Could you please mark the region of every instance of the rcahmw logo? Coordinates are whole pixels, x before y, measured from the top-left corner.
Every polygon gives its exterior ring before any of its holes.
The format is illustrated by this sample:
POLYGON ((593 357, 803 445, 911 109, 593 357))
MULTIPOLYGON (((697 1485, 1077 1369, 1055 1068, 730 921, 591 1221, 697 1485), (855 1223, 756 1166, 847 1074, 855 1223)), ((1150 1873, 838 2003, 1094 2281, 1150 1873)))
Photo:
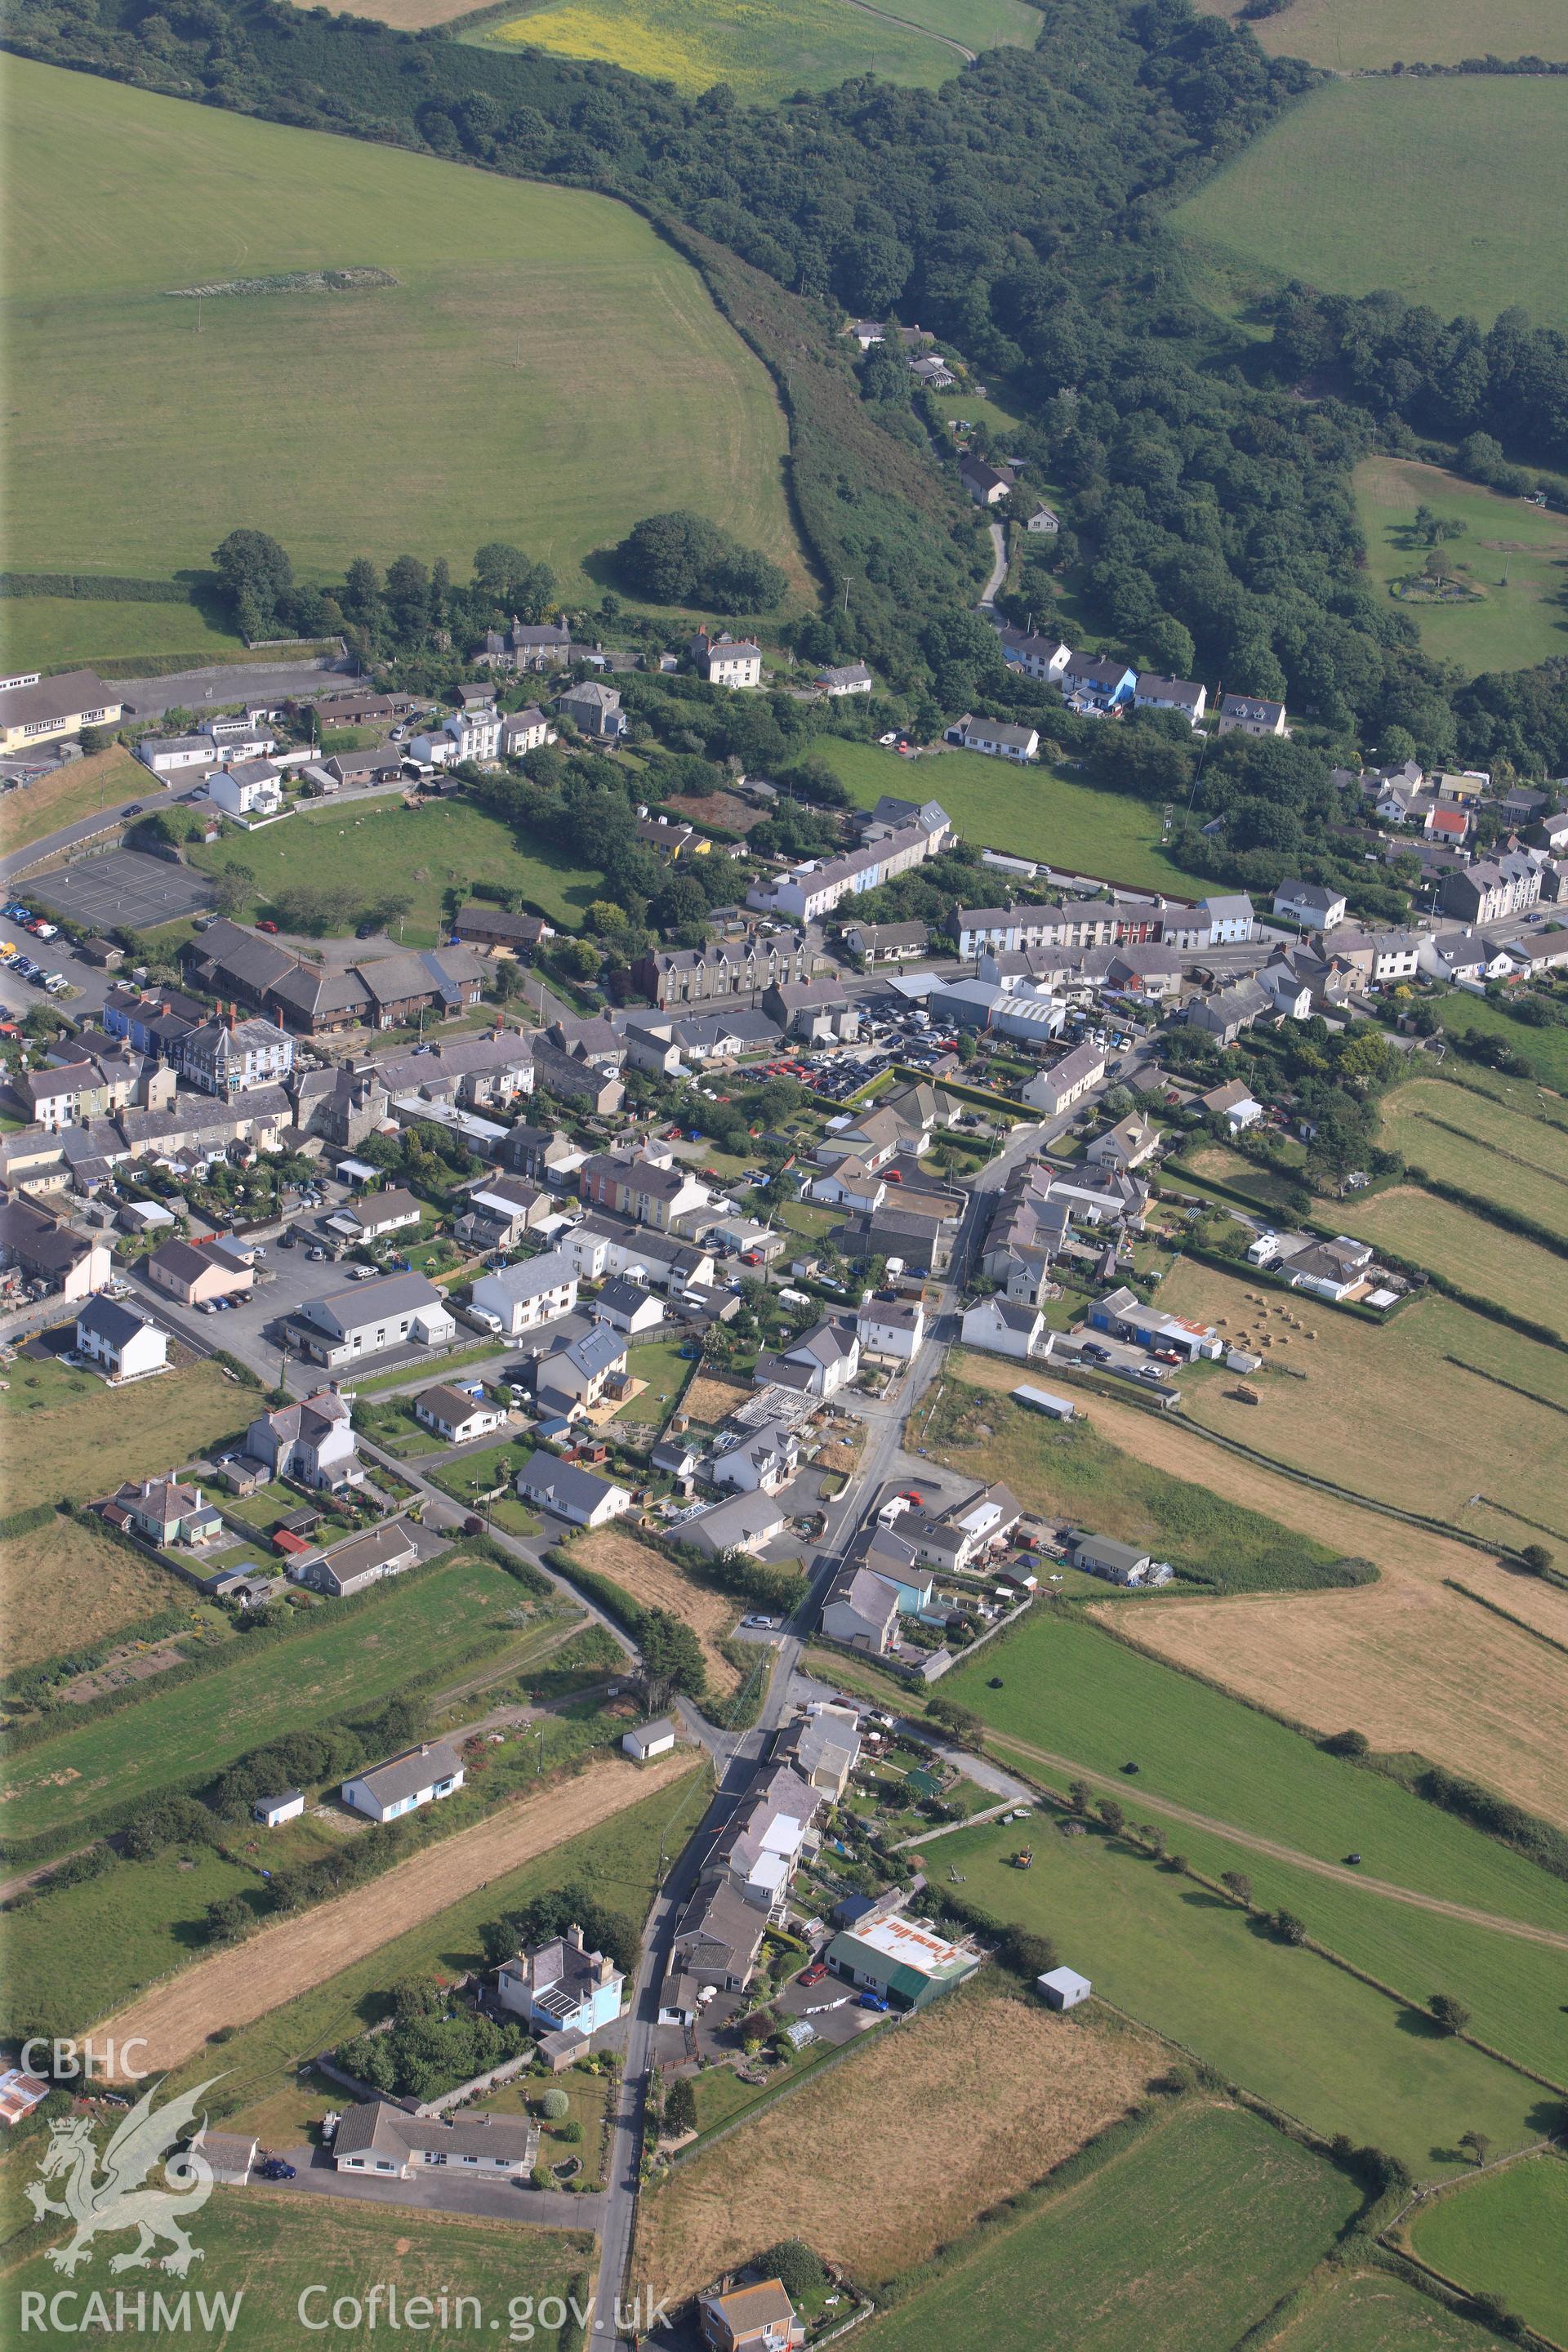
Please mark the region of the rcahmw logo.
MULTIPOLYGON (((108 2268, 116 2273, 153 2264, 182 2279, 203 2252, 192 2243, 184 2226, 205 2203, 213 2187, 212 2167, 201 2149, 205 2116, 186 2147, 178 2146, 181 2133, 195 2121, 203 2095, 221 2077, 213 2077, 154 2109, 153 2084, 120 2122, 100 2161, 89 2116, 75 2115, 52 2124, 37 2178, 26 2189, 37 2221, 58 2217, 75 2225, 66 2243, 46 2249, 46 2260, 68 2277, 91 2260, 97 2237, 135 2231, 136 2243, 110 2258, 108 2268), (165 2186, 148 2186, 148 2176, 161 2164, 165 2186), (52 2198, 44 2184, 63 2181, 62 2198, 52 2198)), ((80 2297, 23 2294, 23 2327, 114 2326, 102 2295, 88 2296, 89 2315, 72 2318, 65 2314, 80 2297)), ((188 2294, 170 2304, 155 2295, 163 2311, 152 2324, 177 2327, 190 2323, 167 2314, 189 2307, 188 2294)), ((197 2302, 217 2307, 225 2299, 202 2296, 197 2302)), ((122 2324, 141 2327, 145 2317, 132 2317, 122 2324)), ((142 2298, 118 2297, 117 2302, 141 2305, 142 2298)), ((231 2299, 237 2312, 244 2293, 231 2299)))

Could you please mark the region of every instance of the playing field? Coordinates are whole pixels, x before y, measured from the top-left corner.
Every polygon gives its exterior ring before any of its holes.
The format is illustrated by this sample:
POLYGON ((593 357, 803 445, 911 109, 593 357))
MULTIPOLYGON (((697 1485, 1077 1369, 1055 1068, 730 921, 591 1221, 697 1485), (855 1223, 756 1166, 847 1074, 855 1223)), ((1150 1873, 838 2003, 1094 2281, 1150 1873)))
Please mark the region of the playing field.
POLYGON ((741 1677, 717 1645, 735 1625, 740 1605, 724 1595, 695 1582, 662 1555, 630 1534, 614 1528, 595 1530, 570 1545, 567 1559, 613 1581, 642 1607, 661 1609, 682 1619, 697 1633, 711 1688, 722 1696, 733 1692, 741 1677))
POLYGON ((1469 2290, 1498 2295, 1506 2305, 1554 2342, 1568 2339, 1568 2270, 1562 2257, 1568 2243, 1568 2164, 1559 2156, 1543 2156, 1516 2164, 1445 2196, 1419 2216, 1410 2230, 1411 2243, 1424 2260, 1469 2290))
POLYGON ((248 1749, 340 1713, 369 1714, 381 1700, 415 1680, 456 1670, 479 1653, 496 1664, 521 1637, 504 1621, 521 1597, 515 1581, 488 1560, 458 1559, 378 1589, 371 1605, 342 1613, 324 1608, 309 1630, 251 1653, 240 1643, 231 1662, 165 1694, 153 1686, 137 1702, 20 1752, 8 1765, 5 1794, 7 1833, 19 1840, 67 1839, 121 1800, 204 1780, 248 1749))
MULTIPOLYGON (((1509 60, 1528 56, 1560 60, 1568 51, 1560 0, 1490 0, 1480 24, 1470 0, 1292 0, 1281 13, 1250 23, 1249 28, 1270 55, 1300 58, 1342 73, 1373 69, 1396 63, 1455 64, 1483 52, 1509 60)), ((1235 16, 1234 0, 1200 0, 1215 13, 1235 16)))
POLYGON ((476 878, 518 888, 537 910, 554 922, 575 928, 600 888, 600 879, 540 838, 522 845, 518 830, 464 801, 442 799, 411 810, 399 803, 369 808, 360 815, 331 808, 190 853, 192 863, 209 874, 239 865, 253 876, 251 904, 240 919, 251 919, 272 904, 274 893, 295 886, 344 890, 367 908, 393 895, 409 902, 398 936, 407 948, 433 947, 444 934, 442 914, 453 892, 467 897, 476 878))
POLYGON ((1500 2352, 1500 2338, 1456 2315, 1434 2298, 1384 2273, 1336 2273, 1328 2275, 1321 2293, 1314 2294, 1268 2343, 1268 2352, 1500 2352))
POLYGON ((62 1516, 33 1532, 0 1538, 0 1601, 6 1620, 5 1663, 10 1670, 36 1664, 66 1650, 86 1649, 125 1627, 177 1606, 189 1607, 197 1600, 190 1586, 150 1557, 143 1557, 62 1516))
POLYGON ((1416 622, 1427 654, 1458 663, 1468 674, 1531 665, 1568 653, 1568 610, 1562 600, 1568 584, 1568 521, 1518 499, 1501 496, 1433 466, 1386 457, 1365 458, 1352 477, 1359 517, 1367 541, 1369 576, 1383 587, 1421 572, 1428 551, 1411 528, 1419 504, 1465 528, 1441 549, 1457 581, 1481 592, 1479 598, 1447 604, 1398 599, 1397 609, 1416 622))
POLYGON ((1478 1297, 1559 1332, 1568 1321, 1568 1261, 1473 1212, 1440 1199, 1413 1185, 1400 1184, 1384 1192, 1337 1203, 1334 1215, 1343 1231, 1445 1276, 1478 1297))
POLYGON ((1058 869, 1140 887, 1198 897, 1212 886, 1179 868, 1162 849, 1162 813, 1152 804, 1132 796, 1094 790, 1064 769, 1036 767, 1022 772, 1005 761, 956 750, 910 760, 879 746, 825 735, 811 745, 833 765, 857 806, 870 808, 880 795, 940 799, 962 836, 977 845, 1049 863, 1058 869))
POLYGON ((1033 44, 1040 20, 1025 0, 905 0, 885 11, 860 8, 850 0, 740 0, 718 14, 689 0, 544 0, 521 15, 479 26, 469 37, 497 46, 531 45, 575 58, 602 59, 694 93, 722 80, 748 103, 782 99, 799 89, 827 89, 863 73, 904 85, 933 88, 952 79, 964 62, 964 52, 1002 44, 1033 44))
MULTIPOLYGON (((1230 1903, 1095 1834, 1069 1840, 1042 1824, 1034 1835, 1035 1865, 1024 1873, 1009 1860, 1019 1845, 1019 1830, 1001 1824, 953 1832, 931 1850, 938 1877, 957 1871, 965 1900, 994 1916, 1050 1936, 1066 1960, 1091 1979, 1096 1992, 1217 2068, 1222 2077, 1268 2099, 1328 2136, 1341 2130, 1396 2153, 1419 2178, 1445 2177, 1464 2167, 1457 2138, 1467 2127, 1485 2130, 1499 2152, 1529 2144, 1552 2105, 1548 2094, 1310 1951, 1287 1947, 1230 1903)), ((1206 1861, 1206 1841, 1184 1831, 1171 1841, 1206 1861)), ((1516 1946, 1495 1937, 1494 1968, 1511 1966, 1516 1946)), ((1250 1858, 1232 1849, 1231 1859, 1245 1871, 1250 1858)), ((1300 1913, 1316 1929, 1316 1911, 1300 1913)))
POLYGON ((1242 2337, 1327 2252, 1361 2201, 1351 2180, 1245 2110, 1196 2104, 1133 2142, 1128 2150, 1044 2205, 1018 2227, 984 2237, 977 2250, 868 2330, 864 2341, 876 2352, 948 2352, 952 2345, 984 2343, 996 2352, 1212 2352, 1242 2337))
MULTIPOLYGON (((1562 79, 1527 77, 1374 78, 1332 81, 1312 92, 1172 216, 1178 230, 1254 263, 1265 271, 1356 296, 1384 287, 1435 309, 1445 320, 1464 311, 1487 324, 1510 305, 1523 305, 1539 324, 1568 326, 1568 86, 1562 79)), ((1358 0, 1340 0, 1349 16, 1358 0)))
MULTIPOLYGON (((1559 1408, 1568 1406, 1568 1359, 1444 1297, 1431 1295, 1397 1311, 1382 1329, 1272 1288, 1253 1292, 1247 1279, 1184 1259, 1162 1284, 1161 1303, 1175 1313, 1221 1327, 1229 1341, 1270 1336, 1269 1367, 1247 1382, 1260 1402, 1247 1406, 1226 1393, 1237 1384, 1226 1375, 1183 1380, 1183 1411, 1199 1423, 1352 1491, 1483 1533, 1501 1533, 1505 1524, 1471 1502, 1476 1495, 1568 1533, 1555 1467, 1567 1425, 1559 1408), (1387 1410, 1397 1400, 1398 1444, 1388 1444, 1387 1410), (1304 1328, 1289 1331, 1285 1315, 1295 1315, 1304 1328)), ((1564 1262, 1536 1249, 1543 1288, 1519 1311, 1550 1322, 1564 1262)), ((1518 1252, 1533 1247, 1471 1218, 1489 1255, 1504 1241, 1518 1252)), ((1428 1245, 1434 1230, 1427 1205, 1450 1218, 1467 1215, 1421 1196, 1416 1202, 1428 1245)), ((1373 1216, 1380 1239, 1395 1247, 1395 1227, 1373 1216)), ((1355 1230, 1363 1220, 1347 1202, 1340 1204, 1355 1230)), ((1409 1226, 1403 1226, 1404 1244, 1416 1255, 1409 1226)), ((1512 1521, 1514 1542, 1529 1540, 1512 1521)))
MULTIPOLYGON (((314 2196, 253 2183, 242 2191, 219 2187, 188 2227, 200 2258, 184 2282, 153 2271, 166 2308, 178 2310, 185 2288, 193 2340, 223 2345, 226 2352, 270 2352, 305 2339, 304 2325, 330 2326, 332 2352, 372 2352, 387 2336, 387 2286, 395 2286, 399 2315, 419 2295, 430 2299, 411 2323, 433 2352, 458 2352, 478 2341, 472 2309, 492 2314, 500 2328, 510 2307, 591 2292, 595 2242, 591 2232, 521 2229, 504 2222, 314 2196), (379 2284, 382 2297, 365 2312, 369 2290, 379 2284), (229 2298, 226 2316, 213 2307, 218 2297, 229 2298), (205 2297, 211 2329, 202 2324, 202 2297, 205 2297)), ((21 2341, 24 2293, 50 2297, 62 2283, 39 2247, 7 2275, 0 2299, 8 2339, 21 2341)), ((569 2317, 562 2326, 531 2324, 531 2342, 542 2352, 581 2340, 569 2317)), ((99 2241, 100 2267, 109 2248, 134 2251, 135 2241, 121 2237, 99 2241)), ((221 2057, 214 2053, 211 2073, 221 2073, 221 2057)), ((149 2282, 144 2309, 155 2309, 149 2282)), ((123 2307, 135 2310, 132 2289, 123 2307)), ((106 2307, 116 2309, 111 2284, 106 2307)))
POLYGON ((1404 1084, 1383 1098, 1381 1141, 1434 1177, 1511 1209, 1568 1239, 1568 1133, 1557 1126, 1517 1113, 1441 1079, 1421 1076, 1404 1084))
POLYGON ((964 2231, 985 2207, 1035 2182, 1132 2105, 1166 2062, 1159 2047, 1145 2036, 1090 2019, 1067 2020, 983 1981, 939 2001, 914 2020, 879 2030, 875 2042, 673 2172, 646 2204, 639 2229, 638 2266, 679 2294, 787 2235, 802 2235, 819 2254, 847 2265, 858 2283, 876 2287, 964 2231))
POLYGON ((110 1494, 124 1479, 161 1475, 187 1462, 217 1438, 243 1428, 257 1409, 255 1392, 237 1386, 209 1360, 112 1392, 95 1375, 67 1370, 56 1360, 19 1357, 7 1371, 8 1388, 0 1397, 0 1444, 4 1444, 5 1507, 12 1512, 61 1497, 79 1501, 110 1494))
POLYGON ((237 523, 263 526, 283 541, 303 576, 335 577, 353 555, 446 557, 464 574, 480 543, 504 537, 552 565, 566 594, 584 593, 581 559, 653 510, 699 507, 806 583, 787 518, 782 474, 786 426, 763 370, 716 310, 697 275, 632 212, 605 200, 147 95, 89 76, 10 60, 8 146, 16 169, 7 318, 14 392, 10 562, 160 577, 197 565, 237 523), (355 265, 389 272, 395 285, 172 300, 182 289, 355 265))

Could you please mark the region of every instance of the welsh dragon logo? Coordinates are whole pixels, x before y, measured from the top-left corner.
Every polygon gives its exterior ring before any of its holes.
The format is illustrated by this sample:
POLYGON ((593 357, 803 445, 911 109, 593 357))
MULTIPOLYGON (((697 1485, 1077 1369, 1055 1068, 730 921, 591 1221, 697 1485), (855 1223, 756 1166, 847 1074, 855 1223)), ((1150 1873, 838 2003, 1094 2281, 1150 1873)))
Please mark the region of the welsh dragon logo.
POLYGON ((68 2242, 47 2250, 47 2260, 68 2276, 90 2258, 96 2235, 133 2230, 139 2232, 137 2245, 110 2260, 111 2273, 148 2266, 160 2242, 171 2247, 159 2260, 159 2268, 181 2277, 203 2256, 182 2225, 205 2204, 214 2183, 211 2165, 201 2150, 205 2117, 188 2146, 175 2150, 181 2130, 193 2122, 203 2094, 222 2077, 213 2077, 153 2110, 154 2083, 121 2121, 102 2156, 102 2176, 89 2117, 77 2115, 53 2124, 37 2179, 26 2190, 37 2220, 57 2215, 76 2224, 68 2242), (50 2199, 42 2184, 64 2176, 64 2203, 50 2199), (166 2188, 143 2185, 161 2159, 166 2188))

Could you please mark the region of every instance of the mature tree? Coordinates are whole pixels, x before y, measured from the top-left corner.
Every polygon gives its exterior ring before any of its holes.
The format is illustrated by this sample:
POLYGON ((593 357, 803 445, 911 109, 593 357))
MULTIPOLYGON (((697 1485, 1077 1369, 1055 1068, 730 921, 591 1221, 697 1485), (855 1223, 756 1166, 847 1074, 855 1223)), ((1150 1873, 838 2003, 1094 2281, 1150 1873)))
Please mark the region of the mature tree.
POLYGON ((1290 1946, 1299 1947, 1305 1943, 1307 1933, 1305 1923, 1297 1916, 1280 1909, 1273 1915, 1271 1922, 1274 1932, 1280 1940, 1290 1946))
POLYGON ((254 894, 256 879, 254 868, 237 859, 218 869, 212 878, 211 904, 217 912, 226 917, 234 917, 249 903, 254 894))
POLYGON ((670 2083, 665 2098, 663 2120, 666 2131, 673 2137, 697 2129, 697 2108, 694 2088, 689 2078, 679 2075, 670 2083))
POLYGON ((1471 2011, 1456 1997, 1441 1991, 1430 1995, 1428 2005, 1432 2015, 1446 2034, 1452 2035, 1459 2033, 1470 2023, 1471 2011))
POLYGON ((827 2278, 820 2260, 802 2240, 794 2238, 776 2242, 759 2257, 755 2267, 762 2277, 777 2277, 793 2302, 801 2303, 823 2293, 827 2278))
POLYGON ((1489 2135, 1479 2129, 1469 2129, 1460 2136, 1458 2145, 1471 2154, 1478 2168, 1484 2167, 1492 2142, 1489 2135))
POLYGON ((1113 1835, 1119 1834, 1125 1825, 1125 1810, 1114 1797, 1103 1797, 1098 1801, 1097 1811, 1100 1820, 1108 1832, 1113 1835))
POLYGON ((232 1894, 219 1898, 207 1906, 205 1925, 208 1939, 215 1944, 225 1945, 237 1943, 248 1935, 257 1924, 256 1916, 250 1906, 240 1894, 232 1894))
POLYGON ((1252 1904, 1252 1884, 1248 1875, 1241 1872, 1228 1871, 1222 1874, 1220 1883, 1225 1889, 1239 1904, 1250 1910, 1252 1904))
POLYGON ((251 636, 275 619, 279 604, 292 586, 291 562, 281 545, 267 533, 247 528, 231 531, 213 552, 213 560, 245 634, 251 636))

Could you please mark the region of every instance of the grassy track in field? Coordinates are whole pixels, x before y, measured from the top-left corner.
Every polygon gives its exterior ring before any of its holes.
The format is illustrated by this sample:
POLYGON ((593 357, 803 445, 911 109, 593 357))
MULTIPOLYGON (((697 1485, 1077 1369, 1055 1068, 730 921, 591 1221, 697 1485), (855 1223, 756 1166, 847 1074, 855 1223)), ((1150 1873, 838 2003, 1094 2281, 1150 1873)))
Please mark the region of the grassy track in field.
POLYGON ((487 1560, 460 1559, 441 1565, 410 1584, 384 1586, 374 1606, 343 1616, 325 1608, 310 1631, 248 1654, 241 1643, 227 1665, 161 1695, 154 1687, 138 1702, 21 1751, 7 1766, 6 1829, 16 1838, 69 1832, 116 1799, 214 1774, 244 1751, 340 1713, 365 1714, 412 1679, 457 1668, 487 1649, 497 1658, 518 1639, 501 1622, 521 1597, 515 1581, 487 1560))
POLYGON ((1568 520, 1471 483, 1437 467, 1386 457, 1364 459, 1352 477, 1359 517, 1367 542, 1370 577, 1386 593, 1388 583, 1420 572, 1427 551, 1410 530, 1417 505, 1425 504, 1465 530, 1443 549, 1458 579, 1482 591, 1481 601, 1441 605, 1399 600, 1397 609, 1417 622, 1424 649, 1434 657, 1455 661, 1468 674, 1532 665, 1568 652, 1568 610, 1562 602, 1568 584, 1568 520))
POLYGON ((274 892, 290 886, 341 887, 360 892, 366 905, 395 892, 412 901, 400 930, 403 944, 415 949, 437 944, 447 894, 456 888, 466 897, 474 879, 501 882, 517 888, 548 918, 574 928, 600 887, 599 877, 574 866, 548 842, 537 841, 523 849, 514 828, 462 801, 439 801, 412 811, 398 804, 372 808, 358 815, 332 808, 191 853, 192 862, 211 874, 237 863, 255 877, 254 900, 244 919, 265 908, 274 892))
POLYGON ((984 2342, 996 2352, 1207 2352, 1237 2340, 1325 2254, 1360 2201, 1349 2179, 1255 2116, 1232 2107, 1194 2106, 1143 2137, 1084 2181, 1069 2187, 1015 2229, 984 2239, 978 2252, 871 2327, 865 2339, 874 2352, 942 2352, 958 2342, 984 2342))
MULTIPOLYGON (((1478 1493, 1567 1530, 1556 1468, 1567 1424, 1552 1405, 1568 1405, 1568 1359, 1446 1298, 1431 1295, 1399 1311, 1382 1329, 1270 1290, 1254 1295, 1298 1317, 1315 1339, 1295 1333, 1268 1352, 1282 1368, 1252 1383, 1261 1402, 1247 1407, 1226 1394, 1235 1384, 1226 1375, 1183 1378, 1183 1410, 1195 1421, 1286 1463, 1374 1498, 1484 1533, 1501 1529, 1477 1516, 1469 1498, 1478 1493), (1388 1399, 1398 1398, 1398 1444, 1389 1444, 1385 1416, 1388 1399), (1513 1395, 1498 1381, 1509 1381, 1530 1393, 1513 1395)), ((1184 1259, 1162 1285, 1162 1301, 1173 1312, 1224 1325, 1227 1339, 1282 1331, 1282 1318, 1247 1301, 1248 1281, 1184 1259)), ((1564 1263, 1538 1249, 1537 1256, 1560 1282, 1564 1263)), ((1531 1319, 1550 1319, 1542 1297, 1531 1319)))
POLYGON ((1382 2272, 1338 2273, 1328 2277, 1321 2293, 1313 2294, 1280 2334, 1268 2339, 1268 2352, 1500 2352, 1500 2342, 1491 2333, 1458 2316, 1436 2299, 1382 2272))
POLYGON ((1523 305, 1539 324, 1568 326, 1568 85, 1557 78, 1370 78, 1330 82, 1310 94, 1173 215, 1176 229, 1270 272, 1354 296, 1386 288, 1435 309, 1446 320, 1463 311, 1488 324, 1510 305, 1523 305))
POLYGON ((1093 789, 1065 771, 1039 767, 1020 771, 1007 762, 956 751, 912 761, 873 744, 822 736, 812 746, 829 761, 858 806, 871 807, 881 794, 942 800, 962 836, 977 844, 1131 886, 1199 897, 1212 886, 1177 867, 1161 848, 1160 814, 1145 802, 1093 789))
POLYGON ((697 275, 632 212, 609 201, 135 92, 112 82, 13 59, 6 68, 8 150, 16 168, 6 320, 14 385, 9 562, 19 567, 110 571, 152 578, 209 563, 211 549, 237 523, 261 523, 284 542, 303 577, 336 577, 352 556, 446 555, 464 575, 478 545, 504 536, 552 565, 567 594, 586 592, 581 560, 652 510, 699 507, 806 582, 784 500, 784 421, 764 372, 718 312, 697 275), (293 291, 202 302, 169 299, 172 289, 352 264, 385 269, 397 283, 348 293, 293 291))
POLYGON ((994 1917, 1049 1935, 1067 1961, 1090 1979, 1097 1993, 1212 2064, 1223 2075, 1329 2136, 1340 2131, 1397 2154, 1419 2179, 1445 2178, 1465 2167, 1458 2136, 1468 2127, 1486 2131, 1498 2152, 1529 2145, 1554 2104, 1550 2094, 1461 2042, 1438 2038, 1431 2026, 1320 1956, 1284 1945, 1228 1902, 1096 1835, 1068 1841, 1043 1825, 1034 1832, 1035 1864, 1026 1873, 1011 1865, 1020 1831, 1001 1824, 953 1832, 930 1853, 939 1878, 951 1868, 962 1874, 963 1898, 994 1917))
MULTIPOLYGON (((1394 64, 1456 64, 1484 51, 1505 59, 1531 56, 1555 60, 1568 56, 1568 37, 1559 0, 1490 0, 1480 25, 1470 0, 1291 0, 1291 5, 1278 15, 1250 23, 1249 28, 1269 55, 1300 58, 1342 73, 1374 69, 1394 64)), ((1199 0, 1214 13, 1235 16, 1235 0, 1199 0)))
POLYGON ((1426 2262, 1471 2291, 1497 2294, 1506 2305, 1553 2341, 1568 2340, 1568 2270, 1562 2257, 1568 2242, 1568 2163, 1560 2156, 1543 2156, 1511 2167, 1454 2191, 1420 2214, 1410 2231, 1411 2243, 1426 2262))
POLYGON ((1508 1207, 1568 1239, 1568 1136, 1555 1127, 1488 1101, 1442 1079, 1417 1077, 1394 1090, 1382 1103, 1382 1141, 1433 1177, 1508 1207))
POLYGON ((952 1697, 975 1710, 1004 1738, 1011 1735, 1102 1772, 1118 1774, 1128 1760, 1140 1769, 1127 1779, 1125 1803, 1134 1812, 1141 1793, 1163 1797, 1328 1862, 1360 1851, 1368 1873, 1424 1894, 1560 1930, 1568 1926, 1568 1889, 1526 1860, 1376 1774, 1325 1754, 1304 1736, 1074 1619, 1038 1612, 1016 1632, 947 1679, 952 1697))

